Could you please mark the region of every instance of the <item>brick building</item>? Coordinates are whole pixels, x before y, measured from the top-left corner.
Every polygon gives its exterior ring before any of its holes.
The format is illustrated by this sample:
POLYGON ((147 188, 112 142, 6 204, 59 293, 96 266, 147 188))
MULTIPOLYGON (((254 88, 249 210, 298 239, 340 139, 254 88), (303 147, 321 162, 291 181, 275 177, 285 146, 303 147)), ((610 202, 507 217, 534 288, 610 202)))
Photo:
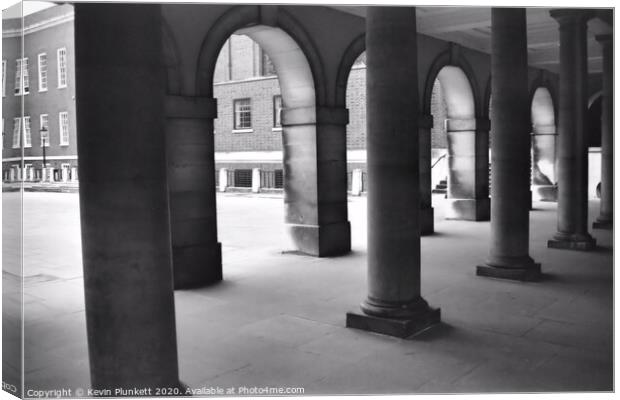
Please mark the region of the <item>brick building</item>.
MULTIPOLYGON (((219 185, 221 190, 228 188, 252 188, 252 175, 260 178, 260 190, 282 185, 282 145, 279 112, 281 105, 280 89, 276 71, 265 52, 249 37, 242 35, 233 35, 223 46, 217 61, 214 77, 214 95, 218 101, 218 117, 215 122, 215 138, 217 178, 220 184, 226 178, 226 185, 219 185), (242 122, 237 118, 246 118, 242 122)), ((361 55, 353 66, 349 76, 347 88, 347 107, 349 111, 349 123, 347 127, 347 150, 349 190, 357 192, 365 190, 366 104, 366 77, 365 54, 361 55), (356 178, 361 179, 357 188, 353 182, 356 178)), ((432 158, 437 161, 446 151, 446 134, 443 122, 446 118, 446 108, 438 79, 433 90, 431 107, 435 121, 432 131, 432 158)), ((434 168, 434 184, 444 178, 446 173, 442 158, 434 168)), ((254 191, 259 188, 255 182, 254 191)))
POLYGON ((2 172, 4 181, 36 181, 41 180, 68 181, 77 179, 77 162, 75 97, 73 8, 70 4, 48 8, 21 18, 3 19, 2 87, 2 143, 3 155, 2 172), (44 141, 47 169, 43 171, 43 147, 44 141), (23 55, 22 50, 22 31, 23 35, 23 55))

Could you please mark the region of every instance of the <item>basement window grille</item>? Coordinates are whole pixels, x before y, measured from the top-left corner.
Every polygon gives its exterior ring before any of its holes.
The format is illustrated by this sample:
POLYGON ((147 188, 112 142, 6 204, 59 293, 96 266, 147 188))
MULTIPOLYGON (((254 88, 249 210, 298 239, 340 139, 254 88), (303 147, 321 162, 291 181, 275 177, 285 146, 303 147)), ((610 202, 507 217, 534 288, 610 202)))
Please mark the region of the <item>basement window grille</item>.
POLYGON ((252 169, 236 169, 234 172, 234 187, 245 187, 249 188, 252 187, 252 169))

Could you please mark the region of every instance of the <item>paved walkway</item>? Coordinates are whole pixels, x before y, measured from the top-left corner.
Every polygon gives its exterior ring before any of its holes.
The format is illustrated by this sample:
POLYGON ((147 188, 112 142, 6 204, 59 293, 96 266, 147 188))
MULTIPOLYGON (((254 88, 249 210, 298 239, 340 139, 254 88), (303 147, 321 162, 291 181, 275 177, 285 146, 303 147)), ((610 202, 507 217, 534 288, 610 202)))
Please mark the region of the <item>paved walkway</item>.
MULTIPOLYGON (((210 287, 175 292, 181 380, 193 388, 211 387, 268 386, 303 387, 306 394, 331 394, 576 391, 607 391, 612 389, 613 300, 612 235, 606 231, 593 230, 600 247, 591 253, 546 249, 545 242, 555 231, 555 204, 535 203, 531 216, 531 256, 542 264, 545 280, 535 283, 518 283, 475 277, 475 267, 488 253, 489 222, 442 221, 441 196, 435 196, 437 234, 422 239, 422 295, 433 305, 442 309, 442 324, 414 338, 402 340, 344 328, 345 311, 355 309, 365 296, 366 198, 349 198, 353 251, 349 256, 323 259, 283 253, 283 209, 281 195, 249 195, 228 193, 218 194, 220 239, 223 245, 224 282, 210 287)), ((27 387, 36 389, 85 388, 89 385, 79 233, 78 194, 61 193, 24 193, 24 207, 26 370, 27 387)), ((4 290, 11 293, 17 250, 19 193, 3 193, 4 290)), ((4 312, 17 318, 17 302, 5 301, 4 312)), ((5 337, 12 335, 10 320, 3 330, 5 337)), ((599 202, 592 202, 590 215, 595 215, 599 202)))

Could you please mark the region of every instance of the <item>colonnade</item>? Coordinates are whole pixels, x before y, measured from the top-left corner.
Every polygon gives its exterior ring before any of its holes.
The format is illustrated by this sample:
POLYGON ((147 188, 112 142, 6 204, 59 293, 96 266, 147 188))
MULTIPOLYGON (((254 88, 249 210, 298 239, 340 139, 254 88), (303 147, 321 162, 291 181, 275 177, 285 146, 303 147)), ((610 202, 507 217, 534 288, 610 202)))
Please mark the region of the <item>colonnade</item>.
MULTIPOLYGON (((173 289, 221 280, 221 248, 217 238, 213 150, 212 122, 216 114, 216 101, 207 95, 166 96, 161 43, 153 38, 161 34, 161 5, 75 4, 77 106, 78 132, 89 132, 78 139, 83 259, 90 363, 93 388, 122 387, 171 387, 179 385, 173 289)), ((414 7, 368 7, 366 21, 367 85, 368 251, 368 291, 359 311, 347 313, 346 325, 405 338, 440 321, 440 312, 421 297, 420 236, 428 228, 429 198, 420 189, 429 155, 419 153, 427 141, 428 118, 419 116, 416 12, 414 7)), ((467 140, 466 152, 453 154, 452 163, 465 163, 473 173, 466 179, 456 175, 449 199, 454 208, 479 219, 489 206, 482 179, 486 179, 489 126, 494 127, 491 217, 492 242, 487 262, 476 269, 479 275, 528 281, 540 277, 540 266, 529 257, 529 127, 525 11, 521 9, 492 9, 493 119, 449 119, 447 128, 453 141, 467 140)), ((285 183, 286 222, 300 250, 317 255, 345 254, 350 248, 350 230, 346 215, 346 163, 345 128, 349 118, 345 108, 325 105, 284 109, 282 119, 288 156, 283 162, 288 179, 285 183)), ((585 15, 580 11, 555 11, 551 14, 560 21, 561 39, 558 189, 558 232, 548 245, 555 247, 589 249, 595 244, 587 229, 583 118, 585 110, 585 15)), ((604 179, 611 179, 611 90, 607 90, 604 111, 604 179)), ((611 221, 611 182, 605 181, 599 222, 611 221)), ((610 83, 611 69, 607 63, 605 82, 610 83)))

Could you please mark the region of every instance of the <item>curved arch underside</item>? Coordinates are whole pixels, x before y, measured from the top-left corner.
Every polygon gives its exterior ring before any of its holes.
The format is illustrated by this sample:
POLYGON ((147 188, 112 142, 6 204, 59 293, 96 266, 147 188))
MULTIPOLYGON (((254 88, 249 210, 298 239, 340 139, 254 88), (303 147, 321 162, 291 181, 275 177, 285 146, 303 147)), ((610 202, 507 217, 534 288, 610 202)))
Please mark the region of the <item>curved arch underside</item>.
POLYGON ((440 71, 437 76, 440 82, 447 108, 447 115, 449 119, 471 119, 475 118, 475 103, 472 88, 467 77, 461 68, 454 66, 445 66, 440 71))
POLYGON ((296 42, 285 32, 279 28, 261 25, 240 29, 235 33, 246 35, 256 42, 268 55, 276 69, 283 100, 287 108, 314 107, 316 103, 314 81, 311 69, 304 53, 296 42))

